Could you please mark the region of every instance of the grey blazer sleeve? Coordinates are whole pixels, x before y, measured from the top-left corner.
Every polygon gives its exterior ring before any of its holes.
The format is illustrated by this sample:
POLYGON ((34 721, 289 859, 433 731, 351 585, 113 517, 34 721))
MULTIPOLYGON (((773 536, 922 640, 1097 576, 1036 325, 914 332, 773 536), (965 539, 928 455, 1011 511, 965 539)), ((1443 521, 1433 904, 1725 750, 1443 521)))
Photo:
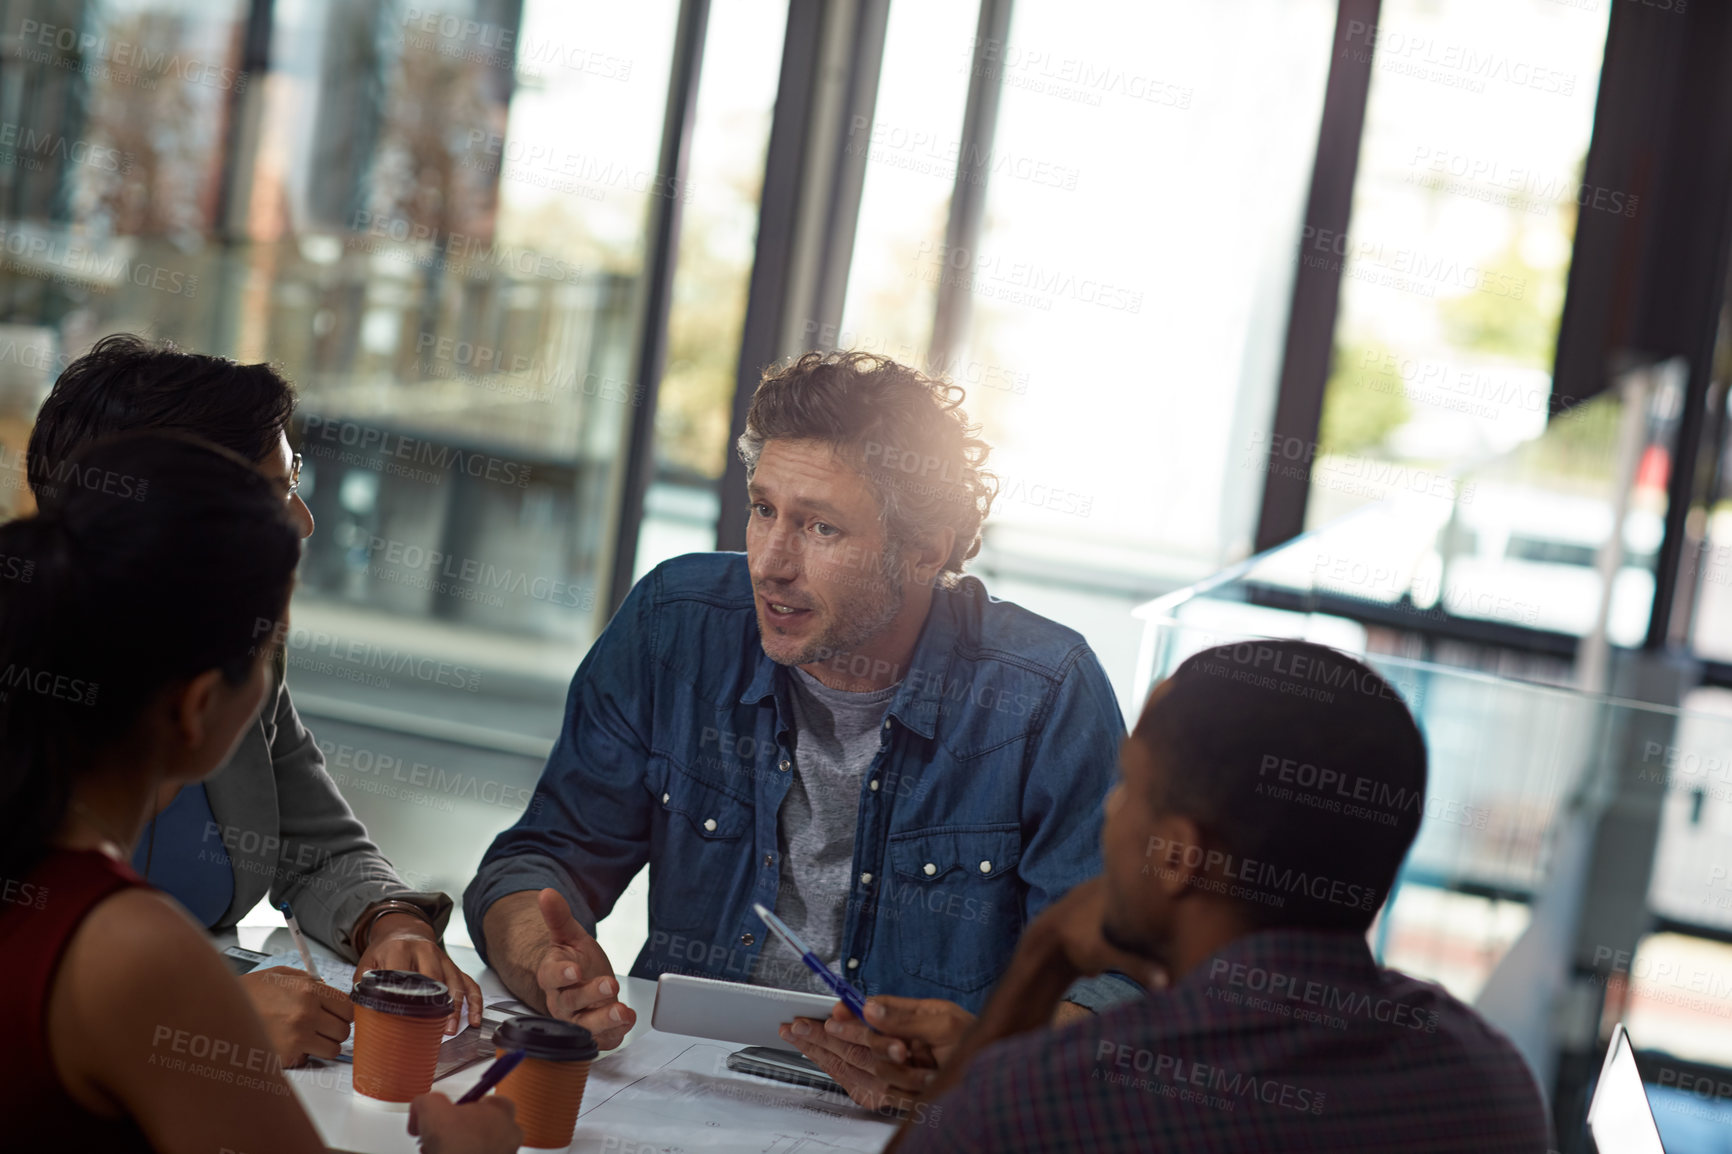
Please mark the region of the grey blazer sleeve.
POLYGON ((211 782, 212 806, 220 823, 231 823, 238 833, 229 847, 236 875, 236 906, 242 906, 243 889, 256 896, 237 912, 233 907, 224 922, 230 924, 256 902, 259 876, 268 876, 271 903, 290 902, 303 929, 352 961, 359 957, 350 933, 364 909, 387 898, 419 905, 443 936, 453 903, 445 893, 411 891, 371 840, 326 770, 323 753, 298 716, 285 683, 279 678, 258 724, 229 765, 211 782), (258 772, 260 760, 269 763, 268 778, 258 772))

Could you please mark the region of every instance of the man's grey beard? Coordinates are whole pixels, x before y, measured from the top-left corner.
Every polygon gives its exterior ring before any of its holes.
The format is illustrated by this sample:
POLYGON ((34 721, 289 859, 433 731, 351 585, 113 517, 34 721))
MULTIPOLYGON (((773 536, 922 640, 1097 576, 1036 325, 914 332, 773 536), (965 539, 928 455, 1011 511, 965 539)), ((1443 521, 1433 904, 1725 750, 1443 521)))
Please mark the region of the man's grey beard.
MULTIPOLYGON (((876 604, 875 610, 869 617, 851 613, 838 627, 818 638, 790 658, 771 658, 781 664, 788 666, 800 666, 829 659, 838 655, 852 653, 879 635, 901 611, 905 599, 901 585, 891 585, 885 591, 885 597, 876 604)), ((859 609, 857 603, 846 608, 859 609)))
POLYGON ((850 601, 841 607, 844 611, 830 631, 814 640, 790 658, 770 657, 783 666, 800 666, 826 660, 838 655, 854 652, 883 632, 901 611, 905 601, 905 592, 901 583, 892 576, 893 559, 900 556, 900 550, 887 549, 880 558, 875 573, 879 583, 870 602, 850 601))

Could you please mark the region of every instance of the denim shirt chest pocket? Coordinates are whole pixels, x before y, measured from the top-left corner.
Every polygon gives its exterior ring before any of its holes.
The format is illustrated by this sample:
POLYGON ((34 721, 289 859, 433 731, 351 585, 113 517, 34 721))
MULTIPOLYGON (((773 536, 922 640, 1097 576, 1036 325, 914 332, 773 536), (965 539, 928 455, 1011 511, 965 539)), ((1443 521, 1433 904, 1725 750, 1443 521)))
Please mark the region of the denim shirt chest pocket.
POLYGON ((754 806, 736 795, 698 779, 668 759, 654 756, 646 780, 658 810, 653 861, 663 865, 658 877, 652 864, 651 919, 657 930, 699 930, 717 926, 752 859, 748 840, 753 826, 754 806))
POLYGON ((1008 965, 1022 924, 1022 892, 1016 868, 1020 859, 1021 832, 1014 823, 963 827, 949 826, 892 834, 886 847, 891 883, 879 897, 882 917, 892 929, 900 965, 912 976, 961 991, 977 990, 996 979, 1008 965))

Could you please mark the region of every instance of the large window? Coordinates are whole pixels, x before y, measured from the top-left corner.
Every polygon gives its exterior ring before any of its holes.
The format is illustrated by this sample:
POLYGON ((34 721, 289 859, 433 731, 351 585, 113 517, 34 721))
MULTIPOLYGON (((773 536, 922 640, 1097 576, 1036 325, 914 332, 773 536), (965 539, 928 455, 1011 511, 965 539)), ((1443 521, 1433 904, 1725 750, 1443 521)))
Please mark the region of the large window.
POLYGON ((32 508, 23 473, 23 443, 46 389, 70 357, 112 329, 156 324, 202 348, 228 313, 219 250, 210 242, 221 211, 234 195, 225 185, 223 141, 254 80, 240 71, 234 52, 246 6, 235 2, 99 6, 12 2, 0 11, 0 308, 5 354, 0 360, 0 440, 7 466, 0 473, 0 516, 32 508))
POLYGON ((998 591, 1084 631, 1126 697, 1134 662, 1123 616, 1140 596, 1201 576, 1248 547, 1261 484, 1244 466, 1247 444, 1269 421, 1293 273, 1292 265, 1317 136, 1336 6, 1326 0, 1274 0, 1233 6, 1029 0, 1016 6, 1008 40, 987 53, 1003 87, 998 129, 987 160, 986 224, 971 252, 915 251, 905 271, 915 284, 945 283, 968 293, 972 322, 951 373, 968 388, 970 413, 984 422, 1002 484, 980 563, 998 591))
MULTIPOLYGON (((12 0, 0 13, 0 517, 28 509, 21 447, 56 372, 103 333, 134 329, 202 351, 276 363, 297 383, 304 494, 316 517, 293 609, 290 683, 344 793, 413 882, 458 893, 493 834, 518 816, 560 726, 566 681, 602 625, 616 542, 637 540, 636 569, 713 543, 789 0, 712 0, 680 176, 659 168, 681 0, 450 0, 446 3, 12 0), (658 394, 643 523, 621 526, 627 451, 653 382, 658 394), (667 316, 650 315, 659 220, 679 211, 667 316), (662 379, 636 379, 654 325, 667 326, 662 379)), ((1579 633, 1603 619, 1614 642, 1635 641, 1651 600, 1677 380, 1601 397, 1548 426, 1553 350, 1577 219, 1598 212, 1639 227, 1652 205, 1582 181, 1607 13, 1553 0, 1384 0, 1381 22, 1337 38, 1332 0, 1244 0, 1230 5, 1126 0, 1017 0, 1005 39, 979 43, 981 0, 892 0, 872 115, 851 120, 839 140, 865 171, 840 317, 807 324, 806 347, 869 349, 952 377, 991 443, 1001 490, 975 567, 997 593, 1080 630, 1100 655, 1128 714, 1138 709, 1132 605, 1213 572, 1250 551, 1297 268, 1321 260, 1341 271, 1341 306, 1307 513, 1314 527, 1386 496, 1405 502, 1401 531, 1362 544, 1407 558, 1396 600, 1579 633), (1339 238, 1303 228, 1330 68, 1344 56, 1373 70, 1349 230, 1339 238), (991 138, 964 140, 969 99, 999 92, 991 138), (953 201, 959 164, 983 185, 979 220, 953 201), (938 317, 963 319, 954 347, 933 348, 938 317)), ((1417 959, 1471 994, 1526 919, 1504 896, 1470 897, 1419 875, 1385 928, 1391 957, 1417 959), (1442 956, 1433 929, 1457 923, 1491 927, 1470 954, 1442 956)), ((1723 839, 1708 790, 1669 794, 1667 878, 1699 877, 1723 839)), ((645 916, 637 890, 602 932, 616 963, 636 948, 645 916)), ((1697 613, 1699 639, 1727 617, 1712 554, 1697 613)), ((1732 516, 1716 504, 1697 528, 1724 544, 1732 516)), ((1656 906, 1704 898, 1682 883, 1657 891, 1656 906)), ((1484 711, 1464 710, 1461 739, 1480 739, 1484 711)))
POLYGON ((847 127, 846 147, 867 161, 843 317, 838 332, 813 332, 812 347, 845 347, 881 354, 911 364, 927 364, 936 304, 935 285, 918 275, 922 260, 930 260, 943 247, 957 167, 964 146, 961 139, 980 0, 924 0, 920 3, 891 3, 874 117, 870 124, 852 123, 847 127))
POLYGON ((278 31, 304 47, 284 69, 284 97, 267 111, 262 133, 282 167, 256 181, 254 204, 287 203, 287 211, 258 223, 262 243, 254 263, 260 310, 251 355, 279 358, 304 390, 303 452, 311 469, 311 505, 321 524, 302 570, 311 626, 332 605, 331 636, 374 630, 383 643, 438 646, 458 657, 463 626, 552 643, 551 668, 568 663, 594 633, 621 442, 642 391, 632 376, 635 288, 644 268, 647 215, 668 179, 655 171, 675 5, 637 6, 628 18, 614 7, 529 3, 518 26, 489 24, 486 11, 414 11, 391 22, 370 4, 301 7, 312 23, 278 31), (568 131, 574 118, 592 126, 579 136, 568 131))
POLYGON ((638 577, 669 556, 714 549, 719 508, 716 491, 729 453, 728 432, 756 235, 758 208, 787 18, 787 0, 716 0, 711 4, 673 288, 666 371, 662 377, 655 427, 655 481, 648 490, 635 561, 638 577))
MULTIPOLYGON (((1425 605, 1441 601, 1453 612, 1585 635, 1595 627, 1603 583, 1595 561, 1612 533, 1618 403, 1611 398, 1568 415, 1537 447, 1555 389, 1551 373, 1576 220, 1581 213, 1609 213, 1634 223, 1645 208, 1630 190, 1588 186, 1583 176, 1607 28, 1606 8, 1532 0, 1385 0, 1377 26, 1350 30, 1340 51, 1371 64, 1372 74, 1349 229, 1344 236, 1312 235, 1298 250, 1300 260, 1340 270, 1340 311, 1307 512, 1308 527, 1326 525, 1360 505, 1390 499, 1403 502, 1410 523, 1435 539, 1449 576, 1414 594, 1425 605), (1488 589, 1504 594, 1505 610, 1474 611, 1488 589)), ((1645 631, 1660 520, 1651 483, 1628 513, 1609 624, 1614 641, 1633 645, 1645 631)))
POLYGON ((0 426, 6 511, 28 508, 20 450, 41 397, 62 365, 108 331, 137 330, 198 351, 276 363, 297 385, 301 402, 292 436, 305 459, 301 490, 318 522, 302 562, 288 649, 291 687, 339 787, 412 881, 459 894, 490 838, 519 814, 561 720, 564 685, 606 616, 602 582, 611 564, 626 437, 645 391, 634 375, 654 214, 678 196, 693 244, 679 256, 664 453, 696 471, 718 471, 785 7, 714 4, 689 181, 658 171, 678 0, 619 5, 590 0, 467 0, 407 7, 352 0, 269 6, 268 68, 246 66, 248 4, 159 2, 119 5, 8 4, 0 79, 0 122, 30 127, 29 144, 0 154, 0 341, 23 356, 0 357, 0 426))

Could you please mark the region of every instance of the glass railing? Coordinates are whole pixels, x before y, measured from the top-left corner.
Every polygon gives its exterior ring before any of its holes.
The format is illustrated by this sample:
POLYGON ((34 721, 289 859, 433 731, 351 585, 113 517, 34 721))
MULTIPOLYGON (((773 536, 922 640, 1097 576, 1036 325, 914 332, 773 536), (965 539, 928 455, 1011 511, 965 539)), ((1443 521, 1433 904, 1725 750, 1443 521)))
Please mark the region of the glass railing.
MULTIPOLYGON (((1609 741, 1620 705, 1575 692, 1368 650, 1366 627, 1345 617, 1313 612, 1279 610, 1232 599, 1239 587, 1231 584, 1193 596, 1175 595, 1144 607, 1144 685, 1150 687, 1193 654, 1262 637, 1304 638, 1360 655, 1402 695, 1425 733, 1431 758, 1422 825, 1394 899, 1376 929, 1376 940, 1388 962, 1442 982, 1461 997, 1473 999, 1528 921, 1530 903, 1546 882, 1561 813, 1592 784, 1597 754, 1609 741)), ((1317 804, 1340 804, 1320 795, 1317 804)))
POLYGON ((1544 436, 1512 453, 1453 475, 1391 466, 1385 498, 1257 560, 1240 576, 1248 597, 1279 605, 1336 606, 1356 618, 1397 629, 1509 638, 1516 629, 1528 634, 1526 647, 1569 657, 1582 638, 1599 638, 1612 646, 1637 647, 1645 638, 1653 595, 1653 571, 1665 514, 1665 457, 1645 430, 1646 413, 1629 413, 1622 398, 1604 395, 1573 410, 1544 436), (1580 475, 1567 485, 1563 462, 1573 462, 1580 475), (1466 627, 1438 630, 1445 621, 1466 627))
POLYGON ((1437 530, 1387 501, 1139 608, 1138 698, 1192 654, 1269 637, 1307 639, 1357 654, 1387 679, 1409 705, 1427 739, 1430 775, 1421 828, 1393 895, 1371 933, 1383 963, 1440 983, 1480 1008, 1523 1047, 1549 1091, 1561 1049, 1582 1045, 1580 1034, 1622 1019, 1652 1065, 1688 1081, 1691 1069, 1732 1065, 1732 947, 1715 940, 1732 941, 1732 693, 1697 688, 1691 662, 1606 644, 1596 690, 1582 689, 1582 655, 1594 630, 1508 620, 1512 583, 1497 573, 1482 580, 1486 609, 1428 604, 1414 593, 1437 530), (1563 1025, 1573 1014, 1578 1024, 1574 1043, 1563 1025))

